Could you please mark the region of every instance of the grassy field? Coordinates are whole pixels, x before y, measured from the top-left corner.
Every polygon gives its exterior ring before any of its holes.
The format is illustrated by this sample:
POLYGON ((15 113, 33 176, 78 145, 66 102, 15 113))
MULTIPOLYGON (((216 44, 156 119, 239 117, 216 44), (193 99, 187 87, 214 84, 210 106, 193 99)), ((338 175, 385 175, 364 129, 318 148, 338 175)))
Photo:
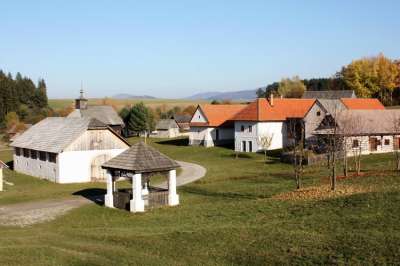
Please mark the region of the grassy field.
MULTIPOLYGON (((207 101, 196 101, 180 99, 107 99, 106 101, 110 104, 114 105, 118 110, 122 108, 127 105, 134 104, 140 102, 144 102, 148 106, 154 108, 160 106, 164 106, 169 109, 175 106, 180 106, 178 107, 184 108, 190 105, 197 105, 201 103, 205 103, 207 101)), ((74 106, 74 99, 49 99, 49 106, 54 109, 62 109, 70 106, 74 106)), ((104 103, 104 99, 89 99, 89 104, 96 105, 100 105, 104 103)))
MULTIPOLYGON (((151 145, 175 159, 198 163, 206 167, 208 171, 206 177, 197 182, 178 189, 182 203, 179 207, 158 209, 142 214, 131 214, 125 211, 109 209, 93 204, 76 209, 54 221, 23 228, 1 227, 0 258, 1 265, 199 265, 245 265, 292 264, 397 264, 400 260, 400 176, 387 170, 390 163, 391 155, 374 155, 363 158, 363 176, 339 180, 339 193, 314 193, 311 188, 319 188, 328 184, 327 171, 324 167, 310 167, 305 170, 304 185, 311 189, 304 195, 312 194, 302 198, 290 193, 295 187, 290 166, 273 159, 267 164, 263 162, 263 156, 256 154, 243 155, 236 159, 231 149, 192 147, 185 146, 185 140, 158 140, 151 145)), ((71 197, 77 191, 87 188, 104 188, 104 184, 58 185, 17 174, 13 175, 7 170, 8 179, 16 184, 10 190, 0 194, 0 204, 38 199, 71 197)), ((1 152, 0 159, 10 160, 10 152, 1 152)))

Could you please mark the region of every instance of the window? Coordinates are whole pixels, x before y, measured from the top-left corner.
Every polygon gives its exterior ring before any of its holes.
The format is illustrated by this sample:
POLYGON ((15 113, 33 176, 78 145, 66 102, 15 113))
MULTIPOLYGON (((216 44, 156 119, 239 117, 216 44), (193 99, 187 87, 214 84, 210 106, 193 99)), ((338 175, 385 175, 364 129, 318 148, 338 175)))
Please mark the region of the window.
POLYGON ((252 127, 251 124, 248 128, 249 132, 252 132, 252 127))
POLYGON ((43 161, 46 161, 46 152, 40 151, 39 154, 39 159, 43 161))
POLYGON ((31 158, 33 159, 37 159, 37 151, 33 150, 31 150, 31 158))
POLYGON ((242 141, 242 152, 246 152, 246 141, 242 141))
POLYGON ((244 132, 245 130, 245 128, 243 124, 241 127, 241 132, 244 132))
POLYGON ((56 154, 54 153, 48 153, 49 155, 49 162, 56 163, 56 154))
POLYGON ((384 145, 390 145, 390 139, 385 139, 384 141, 384 145))
POLYGON ((15 154, 18 156, 22 155, 21 154, 21 149, 19 148, 15 148, 15 154))
POLYGON ((29 158, 29 149, 23 149, 23 155, 24 157, 29 158))
POLYGON ((250 141, 248 142, 249 148, 249 152, 252 152, 252 141, 250 141))
POLYGON ((352 148, 358 148, 359 146, 359 141, 356 139, 354 139, 352 144, 352 148))
POLYGON ((316 115, 319 116, 321 116, 321 112, 319 111, 317 111, 316 115))

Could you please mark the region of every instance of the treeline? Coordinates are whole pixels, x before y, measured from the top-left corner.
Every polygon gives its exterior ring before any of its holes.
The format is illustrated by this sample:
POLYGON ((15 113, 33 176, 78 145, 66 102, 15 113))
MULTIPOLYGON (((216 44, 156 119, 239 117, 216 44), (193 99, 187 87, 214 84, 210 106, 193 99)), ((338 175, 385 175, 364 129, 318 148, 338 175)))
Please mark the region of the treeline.
POLYGON ((14 113, 10 116, 15 117, 15 113, 18 117, 18 119, 27 123, 33 123, 38 121, 47 116, 49 111, 45 79, 40 79, 36 85, 29 77, 24 77, 19 73, 17 73, 14 79, 11 73, 6 74, 0 69, 0 127, 4 127, 7 114, 14 113))
POLYGON ((382 53, 377 56, 362 58, 354 61, 345 66, 331 77, 325 78, 301 79, 297 76, 290 78, 284 78, 279 82, 275 82, 257 90, 257 97, 268 97, 271 93, 288 98, 294 98, 301 97, 305 90, 317 91, 324 90, 354 90, 357 96, 363 98, 378 98, 386 105, 400 105, 400 60, 395 60, 385 57, 382 53))
POLYGON ((176 106, 169 108, 165 105, 159 106, 154 109, 146 106, 142 101, 132 106, 125 106, 119 113, 125 124, 125 135, 139 134, 148 133, 155 130, 156 123, 161 119, 167 119, 171 118, 175 115, 179 115, 186 114, 191 116, 196 111, 196 107, 192 105, 183 108, 176 106))

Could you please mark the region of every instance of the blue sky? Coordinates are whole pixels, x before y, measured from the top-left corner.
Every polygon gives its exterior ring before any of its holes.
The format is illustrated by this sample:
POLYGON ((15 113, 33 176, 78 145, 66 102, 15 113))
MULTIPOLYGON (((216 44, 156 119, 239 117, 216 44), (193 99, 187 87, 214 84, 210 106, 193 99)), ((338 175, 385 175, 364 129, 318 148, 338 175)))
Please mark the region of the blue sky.
POLYGON ((42 77, 47 81, 49 96, 53 98, 76 97, 82 80, 88 97, 112 96, 119 93, 144 94, 168 98, 178 98, 206 91, 225 91, 253 89, 296 74, 303 78, 330 76, 351 60, 381 52, 392 58, 400 58, 400 1, 327 1, 216 1, 88 1, 0 1, 1 10, 0 69, 14 73, 18 71, 35 79, 42 77))

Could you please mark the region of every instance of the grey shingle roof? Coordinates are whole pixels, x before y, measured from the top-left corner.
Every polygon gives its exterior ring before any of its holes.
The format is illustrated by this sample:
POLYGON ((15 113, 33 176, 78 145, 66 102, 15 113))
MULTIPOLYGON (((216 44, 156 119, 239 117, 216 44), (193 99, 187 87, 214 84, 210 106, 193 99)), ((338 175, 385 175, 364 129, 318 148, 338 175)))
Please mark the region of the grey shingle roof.
POLYGON ((192 117, 193 116, 184 114, 182 115, 174 115, 172 118, 178 123, 190 123, 192 117))
POLYGON ((341 100, 335 99, 317 99, 317 100, 326 110, 329 114, 333 115, 346 109, 346 107, 341 100))
POLYGON ((155 130, 165 130, 173 128, 179 128, 179 127, 175 121, 174 119, 162 119, 158 121, 155 128, 157 129, 155 130))
MULTIPOLYGON (((345 110, 341 112, 337 115, 336 121, 338 125, 338 134, 351 135, 380 135, 382 134, 387 135, 396 134, 400 134, 400 109, 388 109, 384 110, 345 110)), ((315 134, 331 134, 332 130, 328 128, 320 130, 316 130, 315 134)))
POLYGON ((353 90, 330 90, 328 91, 305 91, 302 98, 315 99, 331 99, 350 98, 356 98, 356 96, 353 90))
POLYGON ((102 165, 103 168, 108 169, 113 169, 126 170, 140 173, 145 172, 151 172, 164 171, 174 169, 180 167, 178 163, 165 155, 161 153, 152 147, 147 145, 142 142, 139 142, 117 156, 102 165))
POLYGON ((102 129, 109 128, 105 124, 93 118, 75 118, 53 117, 49 117, 32 126, 32 127, 16 138, 11 144, 11 146, 16 147, 48 152, 59 153, 63 151, 67 146, 84 132, 89 129, 102 129))
POLYGON ((94 104, 93 106, 89 105, 86 109, 77 109, 72 112, 68 117, 82 117, 95 118, 104 123, 108 125, 122 125, 124 124, 121 118, 118 114, 111 106, 103 105, 95 106, 94 104))

